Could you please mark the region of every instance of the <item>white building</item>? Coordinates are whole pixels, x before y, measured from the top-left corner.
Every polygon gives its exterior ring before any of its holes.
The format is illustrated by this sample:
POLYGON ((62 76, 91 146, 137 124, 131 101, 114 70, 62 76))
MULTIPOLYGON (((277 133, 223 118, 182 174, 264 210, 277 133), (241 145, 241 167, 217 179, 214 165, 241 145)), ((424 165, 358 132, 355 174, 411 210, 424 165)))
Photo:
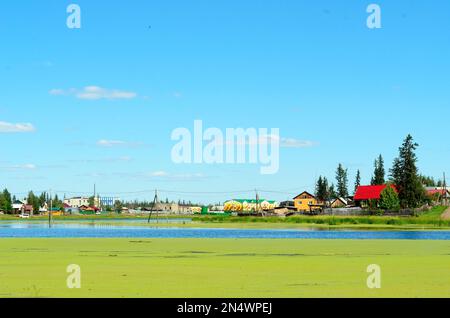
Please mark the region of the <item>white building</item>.
POLYGON ((25 199, 24 201, 16 200, 17 201, 13 202, 12 206, 14 214, 15 213, 19 213, 23 210, 22 209, 26 203, 25 199))
POLYGON ((81 197, 73 197, 75 198, 64 199, 64 203, 71 207, 75 208, 79 208, 82 206, 89 206, 89 198, 81 197))
POLYGON ((45 204, 39 208, 39 213, 44 213, 48 212, 48 207, 47 203, 43 203, 45 204))

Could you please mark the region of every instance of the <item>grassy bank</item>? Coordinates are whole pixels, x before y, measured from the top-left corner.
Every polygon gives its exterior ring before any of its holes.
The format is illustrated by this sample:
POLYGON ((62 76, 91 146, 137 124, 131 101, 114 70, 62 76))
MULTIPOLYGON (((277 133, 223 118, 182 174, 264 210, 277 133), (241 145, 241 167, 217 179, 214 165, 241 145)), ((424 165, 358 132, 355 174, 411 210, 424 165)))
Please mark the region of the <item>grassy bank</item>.
MULTIPOLYGON (((55 222, 76 221, 100 221, 104 222, 113 221, 115 225, 127 225, 126 220, 143 220, 132 224, 135 226, 141 226, 188 227, 207 227, 240 228, 282 228, 291 229, 308 227, 327 228, 381 229, 450 229, 450 220, 443 220, 440 215, 445 211, 446 207, 438 206, 427 212, 415 217, 375 216, 293 216, 284 218, 280 217, 242 217, 202 215, 188 216, 173 215, 160 217, 163 221, 159 224, 154 223, 146 224, 147 216, 139 216, 115 214, 86 216, 82 215, 70 216, 59 216, 53 218, 55 222), (165 219, 175 219, 180 218, 192 218, 192 223, 188 222, 164 223, 165 219), (120 224, 120 220, 125 221, 120 224)), ((49 218, 46 216, 36 216, 30 219, 20 219, 16 216, 5 215, 1 215, 0 219, 5 221, 9 220, 29 222, 30 221, 45 221, 49 218)), ((155 215, 152 219, 156 219, 155 215)))
POLYGON ((417 216, 412 217, 380 216, 294 216, 285 218, 273 217, 234 217, 212 216, 200 216, 193 219, 197 221, 209 223, 258 223, 287 224, 320 225, 334 227, 345 226, 356 227, 360 226, 367 227, 390 227, 403 228, 414 227, 418 228, 422 227, 433 228, 450 228, 450 220, 442 220, 441 215, 447 208, 443 206, 436 206, 429 211, 417 216))
POLYGON ((1 239, 0 244, 0 297, 450 297, 450 273, 450 244, 443 241, 369 241, 311 240, 250 240, 220 239, 214 240, 186 239, 1 239), (369 264, 379 264, 382 270, 382 288, 378 290, 369 290, 366 285, 367 274, 366 269, 369 264), (69 264, 78 264, 81 268, 81 289, 67 289, 66 284, 67 274, 66 269, 69 264))

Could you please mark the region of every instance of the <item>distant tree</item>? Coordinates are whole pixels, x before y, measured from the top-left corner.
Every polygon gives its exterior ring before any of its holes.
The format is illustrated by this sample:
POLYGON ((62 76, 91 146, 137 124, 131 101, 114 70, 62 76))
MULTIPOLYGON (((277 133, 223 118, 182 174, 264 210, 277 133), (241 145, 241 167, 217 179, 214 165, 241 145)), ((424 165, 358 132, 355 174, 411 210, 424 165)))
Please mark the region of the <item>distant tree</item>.
POLYGON ((121 201, 120 200, 116 200, 114 203, 114 210, 119 213, 122 211, 123 205, 121 201))
POLYGON ((46 192, 42 192, 41 195, 40 194, 38 201, 39 199, 39 206, 42 206, 40 207, 44 206, 47 201, 47 196, 46 192))
POLYGON ((39 213, 39 207, 40 209, 39 203, 39 199, 38 197, 34 195, 33 191, 30 191, 27 198, 27 203, 33 207, 33 212, 35 213, 39 213))
POLYGON ((328 191, 329 199, 332 200, 337 198, 338 196, 335 189, 335 185, 333 184, 332 183, 329 187, 328 191))
POLYGON ((3 193, 2 194, 2 201, 3 201, 0 207, 4 212, 8 213, 12 213, 13 207, 12 209, 12 204, 13 202, 11 196, 11 195, 7 189, 4 189, 3 193))
POLYGON ((337 195, 340 197, 346 198, 348 195, 348 170, 344 168, 342 164, 340 163, 336 171, 337 191, 337 195))
POLYGON ((52 200, 52 207, 53 209, 62 210, 64 208, 64 204, 63 201, 60 200, 57 194, 55 194, 54 198, 52 200))
POLYGON ((416 150, 419 145, 415 143, 412 136, 408 134, 399 150, 399 156, 394 161, 392 169, 390 171, 391 177, 399 192, 400 205, 404 208, 414 208, 419 206, 425 199, 425 191, 420 179, 417 166, 417 157, 415 153, 416 150))
POLYGON ((385 175, 384 160, 381 154, 380 154, 378 158, 375 160, 374 167, 374 175, 371 182, 372 185, 381 185, 385 184, 386 180, 385 179, 385 175))
POLYGON ((5 212, 7 212, 4 210, 5 204, 6 206, 6 202, 5 197, 3 193, 0 193, 0 211, 5 212))
POLYGON ((422 184, 427 187, 436 187, 438 186, 436 182, 433 177, 423 176, 425 175, 419 175, 419 178, 422 184))
POLYGON ((381 192, 379 206, 381 209, 386 210, 390 210, 390 211, 394 210, 398 210, 400 207, 400 202, 399 197, 396 191, 389 185, 381 192))
POLYGON ((316 198, 320 201, 324 202, 328 200, 329 198, 329 190, 327 178, 320 176, 318 180, 317 179, 315 194, 316 198))
POLYGON ((361 184, 361 178, 360 171, 358 168, 356 176, 355 183, 354 193, 356 193, 356 192, 358 188, 361 184))
POLYGON ((95 198, 96 197, 92 196, 88 198, 88 205, 91 207, 95 206, 95 198))

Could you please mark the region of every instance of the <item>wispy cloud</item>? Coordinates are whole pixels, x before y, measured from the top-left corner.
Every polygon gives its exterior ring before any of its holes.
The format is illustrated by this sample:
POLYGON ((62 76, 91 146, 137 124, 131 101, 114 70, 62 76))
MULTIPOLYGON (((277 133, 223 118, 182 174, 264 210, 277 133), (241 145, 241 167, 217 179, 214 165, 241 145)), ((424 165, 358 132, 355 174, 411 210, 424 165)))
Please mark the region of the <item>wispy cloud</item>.
POLYGON ((158 180, 163 181, 193 181, 207 178, 209 177, 201 173, 193 173, 175 174, 164 171, 156 171, 154 172, 138 174, 137 176, 140 177, 158 180))
POLYGON ((168 173, 164 171, 157 171, 150 173, 150 176, 155 177, 163 177, 168 176, 168 173))
POLYGON ((37 166, 34 164, 32 164, 28 163, 30 164, 15 165, 8 167, 11 169, 28 170, 33 170, 37 169, 37 166))
POLYGON ((255 138, 246 138, 243 140, 237 139, 239 140, 217 140, 213 142, 219 145, 227 144, 228 145, 250 145, 279 144, 280 147, 285 148, 304 148, 313 147, 319 144, 313 141, 296 139, 294 138, 287 138, 278 136, 278 135, 269 134, 267 135, 262 135, 255 138))
POLYGON ((146 179, 154 181, 193 181, 205 179, 209 177, 201 173, 172 173, 165 171, 161 170, 159 171, 127 173, 129 172, 117 173, 113 174, 122 178, 141 179, 146 179))
POLYGON ((280 141, 280 146, 286 148, 304 148, 313 147, 317 145, 317 143, 309 140, 301 140, 293 138, 281 138, 280 141))
POLYGON ((96 145, 100 147, 112 148, 113 147, 132 147, 130 148, 142 147, 146 146, 146 144, 141 142, 132 142, 120 140, 114 140, 102 139, 97 141, 96 145))
POLYGON ((96 159, 92 158, 86 159, 75 159, 69 160, 70 162, 81 163, 108 163, 125 162, 129 162, 133 160, 131 157, 127 156, 123 156, 119 157, 115 157, 103 158, 96 159))
POLYGON ((32 171, 44 169, 59 169, 68 168, 64 165, 58 164, 38 165, 31 163, 28 163, 24 164, 17 164, 5 166, 0 167, 0 169, 3 169, 11 171, 16 171, 20 170, 25 171, 32 171))
POLYGON ((73 96, 79 99, 86 100, 97 100, 106 99, 110 100, 129 99, 133 99, 137 97, 137 93, 128 91, 113 89, 108 89, 97 86, 87 86, 81 89, 72 88, 67 90, 61 89, 51 89, 49 92, 50 95, 59 96, 73 96))
POLYGON ((178 182, 183 182, 198 181, 206 179, 211 177, 205 175, 201 173, 182 173, 178 174, 165 171, 161 170, 162 171, 144 172, 107 172, 109 173, 101 172, 89 172, 76 175, 79 177, 94 178, 116 178, 138 180, 150 180, 156 182, 171 182, 169 181, 178 182))
POLYGON ((35 127, 30 123, 11 123, 0 121, 0 133, 26 133, 33 132, 35 131, 35 127))
POLYGON ((28 164, 18 164, 1 166, 0 169, 8 171, 33 171, 37 170, 37 166, 36 165, 31 163, 26 163, 28 164))

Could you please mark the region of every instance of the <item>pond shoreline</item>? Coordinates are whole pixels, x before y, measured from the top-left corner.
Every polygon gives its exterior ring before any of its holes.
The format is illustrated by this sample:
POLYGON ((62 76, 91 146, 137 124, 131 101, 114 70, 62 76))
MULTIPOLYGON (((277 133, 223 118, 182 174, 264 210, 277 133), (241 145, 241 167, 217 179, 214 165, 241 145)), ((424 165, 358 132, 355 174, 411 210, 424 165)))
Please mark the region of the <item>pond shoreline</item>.
POLYGON ((225 227, 220 223, 215 227, 207 226, 207 224, 191 223, 186 223, 182 226, 176 223, 136 224, 132 221, 127 224, 123 220, 115 222, 110 221, 88 222, 54 222, 51 227, 45 222, 0 222, 0 238, 8 238, 12 237, 23 238, 144 238, 203 238, 212 239, 221 238, 238 239, 242 238, 257 239, 265 238, 271 239, 347 239, 364 240, 368 239, 427 240, 450 240, 450 230, 404 229, 351 228, 351 227, 330 228, 311 226, 292 228, 270 228, 261 223, 259 228, 241 227, 225 227))

